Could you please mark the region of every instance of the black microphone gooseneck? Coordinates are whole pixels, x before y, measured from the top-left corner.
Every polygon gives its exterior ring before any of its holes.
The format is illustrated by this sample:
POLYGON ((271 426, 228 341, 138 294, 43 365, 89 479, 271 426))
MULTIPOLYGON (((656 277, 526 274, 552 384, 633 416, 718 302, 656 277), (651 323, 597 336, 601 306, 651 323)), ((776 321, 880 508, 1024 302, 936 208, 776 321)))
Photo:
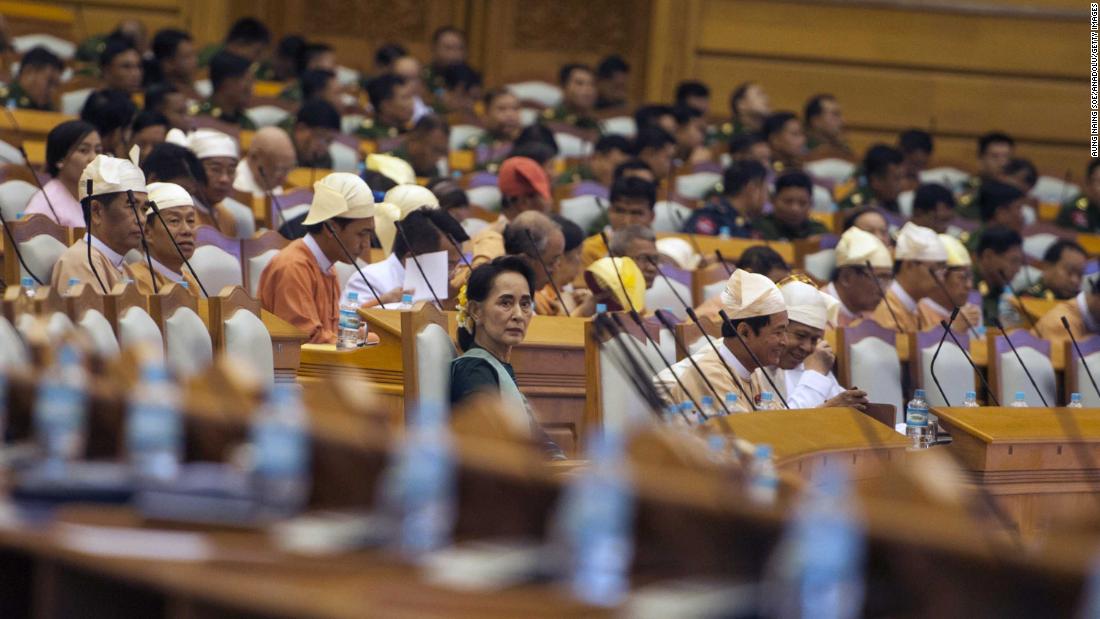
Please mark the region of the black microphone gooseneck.
POLYGON ((560 305, 563 311, 563 316, 569 316, 570 312, 563 298, 560 290, 554 281, 552 273, 543 259, 536 243, 529 229, 524 229, 524 232, 530 246, 530 248, 545 274, 554 291, 560 305))
MULTIPOLYGON (((258 166, 257 168, 264 186, 264 191, 272 205, 272 207, 278 217, 278 221, 281 222, 277 227, 277 229, 286 225, 286 221, 282 212, 282 208, 271 189, 267 187, 268 183, 266 175, 262 166, 258 166)), ((211 211, 213 212, 214 208, 211 204, 211 211)))
POLYGON ((438 308, 443 312, 443 307, 441 302, 430 282, 416 254, 411 250, 411 246, 407 237, 399 221, 394 221, 395 228, 400 235, 406 247, 409 248, 409 253, 416 267, 427 287, 438 308))
POLYGON ((200 289, 204 297, 209 298, 209 295, 197 273, 191 265, 188 259, 182 251, 166 222, 164 221, 159 208, 153 200, 149 200, 146 204, 153 210, 154 217, 161 222, 162 227, 165 230, 177 253, 194 278, 200 289))
MULTIPOLYGON (((655 260, 651 257, 647 257, 650 262, 658 270, 658 274, 663 278, 678 300, 684 307, 688 315, 712 349, 749 405, 752 410, 756 410, 755 404, 747 393, 734 372, 708 335, 693 309, 684 300, 672 285, 667 275, 661 272, 655 260)), ((663 316, 658 313, 657 317, 670 331, 675 340, 675 332, 673 326, 669 325, 663 316)), ((686 356, 690 356, 690 353, 683 344, 677 341, 684 351, 686 356)), ((729 415, 730 412, 723 402, 723 407, 729 415)))
POLYGON ((471 263, 466 257, 461 247, 455 238, 447 231, 440 229, 439 230, 447 239, 451 245, 455 248, 465 265, 472 271, 473 268, 471 263))
POLYGON ((90 178, 86 180, 86 192, 84 213, 86 218, 86 232, 87 236, 86 243, 86 247, 87 251, 86 256, 89 267, 97 281, 104 295, 110 294, 98 272, 92 259, 92 222, 91 205, 93 198, 92 194, 93 186, 93 182, 90 178))
MULTIPOLYGON (((935 363, 945 342, 947 335, 947 329, 942 334, 931 360, 929 370, 934 383, 942 397, 946 406, 951 406, 950 402, 945 393, 935 373, 935 363)), ((952 312, 950 319, 946 324, 952 324, 954 320, 959 312, 957 305, 952 312)))
POLYGON ((673 210, 672 212, 679 225, 680 229, 686 234, 695 252, 701 256, 704 254, 696 238, 694 233, 690 232, 685 229, 686 223, 682 215, 679 211, 673 210))
POLYGON ((30 269, 26 263, 21 251, 18 247, 18 244, 15 240, 8 223, 1 210, 0 212, 0 223, 3 227, 10 245, 18 260, 23 269, 26 271, 39 286, 45 285, 41 279, 30 269))
MULTIPOLYGON (((945 284, 936 274, 934 268, 928 266, 928 271, 935 283, 951 304, 952 309, 951 319, 948 324, 953 324, 956 316, 960 315, 959 306, 955 304, 945 284)), ((961 315, 968 329, 973 337, 978 338, 978 335, 969 319, 965 315, 961 315)))
MULTIPOLYGON (((724 396, 718 392, 709 379, 699 366, 692 356, 691 352, 675 333, 675 328, 668 319, 658 311, 655 315, 658 319, 669 331, 675 345, 680 348, 685 357, 702 379, 704 383, 719 403, 726 415, 730 415, 730 411, 724 401, 724 396)), ((701 411, 701 415, 704 421, 708 419, 707 415, 701 411)), ((705 332, 702 337, 706 337, 705 332)))
MULTIPOLYGON (((673 369, 671 364, 665 357, 644 326, 639 319, 638 323, 645 338, 654 345, 655 352, 671 375, 684 394, 693 405, 697 411, 702 409, 701 407, 673 369)), ((618 327, 622 333, 628 333, 617 313, 609 313, 609 315, 618 327)), ((679 404, 672 397, 671 391, 669 390, 669 395, 671 403, 675 405, 679 404)), ((632 312, 632 317, 637 316, 636 312, 632 312)))
MULTIPOLYGON (((664 408, 657 393, 653 382, 649 377, 655 376, 657 372, 632 335, 624 331, 620 331, 608 314, 600 314, 595 317, 593 322, 598 331, 607 333, 610 337, 618 340, 619 346, 619 358, 628 364, 627 375, 634 384, 636 389, 646 398, 659 420, 663 420, 659 414, 660 410, 664 408), (629 343, 634 343, 636 353, 631 351, 629 343), (639 358, 644 362, 645 369, 638 362, 639 358)), ((691 419, 677 406, 671 392, 663 382, 658 384, 665 393, 675 410, 686 422, 691 423, 691 419)), ((607 340, 601 344, 601 348, 605 348, 610 352, 607 340)))
POLYGON ((748 353, 767 381, 775 394, 783 404, 784 408, 789 410, 790 408, 782 393, 778 389, 774 381, 760 360, 752 350, 738 331, 726 312, 725 309, 720 309, 719 313, 734 335, 744 349, 748 353))
MULTIPOLYGON (((1001 278, 1005 285, 1009 290, 1019 307, 1019 313, 1022 314, 1029 324, 1032 330, 1036 330, 1036 324, 1034 320, 1028 312, 1024 305, 1020 296, 1011 285, 1010 279, 1008 278, 1003 270, 998 270, 998 274, 1001 278)), ((1026 273, 1026 265, 1025 268, 1025 275, 1026 273)))
POLYGON ((1044 407, 1050 407, 1029 370, 1024 363, 1015 346, 1009 337, 1002 324, 999 318, 994 318, 993 322, 1012 350, 1016 358, 1039 397, 1044 407))
POLYGON ((885 304, 894 323, 898 333, 904 332, 896 315, 891 304, 889 302, 885 291, 878 280, 870 260, 865 260, 865 266, 867 270, 867 275, 872 279, 882 298, 882 302, 885 304))
POLYGON ((50 211, 54 217, 54 221, 61 225, 59 216, 41 182, 31 164, 23 143, 25 139, 20 126, 11 110, 6 106, 0 106, 3 108, 16 133, 20 143, 17 148, 24 160, 24 163, 34 183, 38 188, 42 194, 50 211))
POLYGON ((133 191, 128 189, 126 193, 128 204, 138 226, 143 252, 145 255, 154 294, 159 294, 159 287, 157 283, 157 273, 154 268, 148 246, 143 224, 138 214, 133 191))
POLYGON ((322 222, 322 224, 339 246, 345 256, 361 277, 382 310, 386 308, 379 295, 368 279, 366 278, 358 264, 357 260, 346 247, 332 226, 330 221, 326 220, 322 222))
POLYGON ((1065 316, 1061 316, 1061 323, 1064 329, 1070 337, 1073 346, 1097 395, 1100 396, 1100 391, 1087 362, 1082 352, 1065 316))
POLYGON ((732 276, 733 270, 725 259, 720 249, 716 248, 714 252, 719 262, 727 273, 727 276, 732 276))
POLYGON ((975 374, 977 375, 985 390, 996 406, 1000 406, 1000 402, 984 375, 972 360, 967 349, 962 345, 950 329, 945 321, 941 319, 940 324, 941 328, 945 328, 948 337, 950 337, 963 354, 975 374))

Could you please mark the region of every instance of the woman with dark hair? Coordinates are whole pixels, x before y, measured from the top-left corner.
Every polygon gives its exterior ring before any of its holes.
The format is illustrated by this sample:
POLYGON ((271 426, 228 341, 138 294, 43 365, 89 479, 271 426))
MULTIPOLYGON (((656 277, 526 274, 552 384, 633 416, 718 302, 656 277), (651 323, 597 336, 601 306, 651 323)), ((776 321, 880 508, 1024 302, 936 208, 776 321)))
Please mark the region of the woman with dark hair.
POLYGON ((84 169, 102 150, 100 136, 91 124, 77 120, 62 123, 53 128, 47 136, 46 155, 46 168, 51 178, 42 189, 33 195, 25 210, 25 214, 43 214, 60 225, 67 227, 85 227, 81 206, 78 201, 78 182, 84 169))
POLYGON ((464 353, 451 362, 451 405, 458 404, 475 393, 486 392, 500 395, 510 420, 519 428, 528 431, 547 456, 553 459, 565 459, 562 451, 545 433, 536 421, 525 396, 519 391, 513 369, 509 362, 512 349, 522 342, 533 315, 534 301, 533 297, 534 273, 522 259, 514 256, 502 256, 479 266, 471 272, 466 288, 460 292, 458 302, 458 344, 464 353))

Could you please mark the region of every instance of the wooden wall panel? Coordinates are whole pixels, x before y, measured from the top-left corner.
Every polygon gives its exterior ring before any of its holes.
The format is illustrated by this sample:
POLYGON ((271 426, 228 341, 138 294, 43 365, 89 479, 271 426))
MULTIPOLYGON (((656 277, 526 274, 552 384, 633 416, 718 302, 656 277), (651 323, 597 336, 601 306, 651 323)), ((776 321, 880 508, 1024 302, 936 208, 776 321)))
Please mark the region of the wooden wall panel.
POLYGON ((75 16, 74 27, 76 38, 80 41, 93 34, 109 32, 123 19, 138 19, 145 23, 151 37, 156 30, 167 27, 183 27, 186 23, 186 15, 189 11, 186 0, 48 0, 33 3, 55 6, 71 10, 75 16))

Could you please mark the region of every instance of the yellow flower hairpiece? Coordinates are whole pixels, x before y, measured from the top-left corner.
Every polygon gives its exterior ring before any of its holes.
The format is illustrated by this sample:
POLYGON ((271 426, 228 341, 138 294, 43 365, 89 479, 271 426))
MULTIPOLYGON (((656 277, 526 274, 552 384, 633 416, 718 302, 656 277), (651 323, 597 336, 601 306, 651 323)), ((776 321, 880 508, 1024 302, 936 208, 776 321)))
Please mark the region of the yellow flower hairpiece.
POLYGON ((463 284, 459 290, 456 299, 456 306, 457 314, 456 319, 459 327, 464 328, 468 331, 472 331, 471 319, 468 312, 467 285, 463 284))

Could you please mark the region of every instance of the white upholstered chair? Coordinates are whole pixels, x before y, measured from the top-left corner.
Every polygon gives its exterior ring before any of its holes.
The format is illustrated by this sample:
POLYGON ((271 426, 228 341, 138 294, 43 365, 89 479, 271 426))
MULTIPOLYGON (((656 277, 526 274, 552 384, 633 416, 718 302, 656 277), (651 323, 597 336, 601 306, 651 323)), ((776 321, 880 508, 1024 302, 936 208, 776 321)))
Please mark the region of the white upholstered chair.
POLYGON ((1051 345, 1049 341, 1039 339, 1024 330, 1016 330, 1008 334, 1027 368, 1035 380, 1038 390, 1033 387, 1023 368, 1003 336, 997 335, 991 338, 989 356, 989 380, 992 388, 1003 406, 1007 406, 1014 402, 1016 391, 1022 391, 1029 406, 1036 407, 1043 406, 1043 397, 1049 406, 1057 406, 1057 385, 1053 364, 1050 357, 1051 345))
POLYGON ((164 340, 159 328, 148 313, 144 309, 135 306, 127 308, 119 314, 118 324, 119 341, 121 348, 125 349, 135 346, 144 346, 150 354, 158 355, 163 358, 164 350, 164 340))
POLYGON ((242 286, 242 273, 241 266, 237 258, 224 250, 213 245, 205 245, 197 248, 189 262, 195 270, 197 275, 212 295, 228 286, 242 286))
POLYGON ((875 403, 895 405, 895 424, 904 420, 904 397, 901 386, 901 367, 897 352, 895 333, 868 320, 856 326, 838 331, 838 378, 841 384, 857 387, 867 392, 869 401, 875 403))
MULTIPOLYGON (((15 221, 20 213, 24 211, 32 197, 39 190, 32 184, 19 178, 0 183, 0 207, 6 220, 15 221)), ((22 163, 21 155, 18 161, 11 163, 22 163)))

